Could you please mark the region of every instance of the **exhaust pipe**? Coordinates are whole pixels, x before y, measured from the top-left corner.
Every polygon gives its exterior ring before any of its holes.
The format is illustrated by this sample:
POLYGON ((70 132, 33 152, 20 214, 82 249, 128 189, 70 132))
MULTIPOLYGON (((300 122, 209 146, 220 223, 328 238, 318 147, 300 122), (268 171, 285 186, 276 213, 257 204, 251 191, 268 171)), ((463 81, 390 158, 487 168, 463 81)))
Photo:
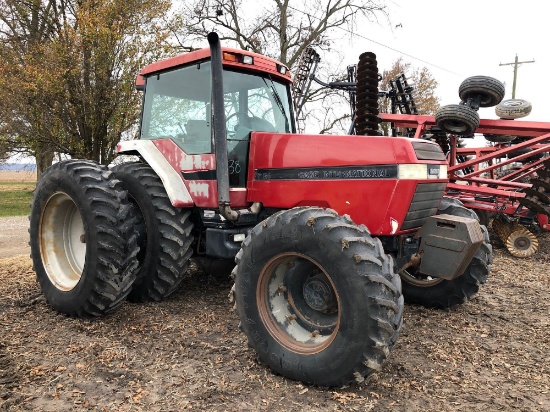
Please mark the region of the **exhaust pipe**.
POLYGON ((207 35, 211 54, 211 84, 212 88, 211 105, 212 106, 211 115, 212 134, 211 139, 214 146, 216 161, 216 167, 219 213, 226 219, 230 221, 238 221, 242 214, 251 213, 258 213, 261 207, 261 202, 256 202, 248 209, 233 211, 230 206, 229 185, 229 177, 226 123, 224 107, 223 78, 222 52, 219 37, 216 32, 212 32, 207 35))
POLYGON ((225 116, 223 96, 223 74, 221 45, 217 33, 211 32, 207 36, 210 47, 211 55, 211 99, 212 111, 211 109, 212 141, 215 151, 217 173, 217 178, 218 200, 220 208, 230 204, 229 191, 229 179, 225 116))

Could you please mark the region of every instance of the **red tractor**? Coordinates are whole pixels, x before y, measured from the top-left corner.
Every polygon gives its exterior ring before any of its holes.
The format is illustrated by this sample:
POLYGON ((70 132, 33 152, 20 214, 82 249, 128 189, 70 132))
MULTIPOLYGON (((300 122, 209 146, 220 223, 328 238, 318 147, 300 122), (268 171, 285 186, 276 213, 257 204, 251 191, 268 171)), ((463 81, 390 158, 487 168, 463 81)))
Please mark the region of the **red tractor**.
POLYGON ((371 136, 296 135, 290 89, 292 82, 287 67, 275 60, 247 51, 221 48, 217 34, 208 35, 210 47, 146 66, 138 75, 137 87, 144 92, 139 140, 119 142, 118 153, 137 156, 139 160, 108 168, 90 161, 70 160, 52 165, 37 184, 31 211, 31 243, 33 263, 41 287, 51 307, 67 315, 86 317, 101 315, 118 307, 127 298, 133 301, 160 300, 174 292, 185 276, 190 258, 234 259, 232 296, 243 332, 263 363, 286 377, 324 386, 343 385, 378 371, 393 347, 401 329, 404 300, 429 306, 447 308, 473 297, 490 272, 491 252, 486 229, 478 223, 475 214, 443 194, 448 183, 446 159, 438 144, 418 139, 371 136))

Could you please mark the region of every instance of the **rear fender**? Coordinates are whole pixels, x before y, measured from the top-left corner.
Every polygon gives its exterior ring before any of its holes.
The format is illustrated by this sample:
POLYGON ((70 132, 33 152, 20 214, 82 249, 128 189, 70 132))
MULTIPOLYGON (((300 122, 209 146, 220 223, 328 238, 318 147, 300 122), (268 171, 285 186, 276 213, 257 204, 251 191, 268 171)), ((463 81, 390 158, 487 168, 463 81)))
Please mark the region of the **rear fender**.
POLYGON ((176 207, 189 207, 194 205, 193 199, 185 185, 182 176, 176 171, 151 140, 133 140, 131 141, 122 141, 118 143, 117 150, 118 154, 137 154, 145 160, 153 169, 162 181, 165 189, 173 206, 176 207))

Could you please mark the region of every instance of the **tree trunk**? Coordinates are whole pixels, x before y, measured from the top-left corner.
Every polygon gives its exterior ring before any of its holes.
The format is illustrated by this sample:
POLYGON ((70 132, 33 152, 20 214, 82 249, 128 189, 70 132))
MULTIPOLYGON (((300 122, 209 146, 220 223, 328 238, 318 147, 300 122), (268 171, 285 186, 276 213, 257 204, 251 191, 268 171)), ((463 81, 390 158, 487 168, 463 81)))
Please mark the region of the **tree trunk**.
POLYGON ((53 162, 54 155, 53 151, 47 150, 39 150, 36 154, 37 180, 53 162))

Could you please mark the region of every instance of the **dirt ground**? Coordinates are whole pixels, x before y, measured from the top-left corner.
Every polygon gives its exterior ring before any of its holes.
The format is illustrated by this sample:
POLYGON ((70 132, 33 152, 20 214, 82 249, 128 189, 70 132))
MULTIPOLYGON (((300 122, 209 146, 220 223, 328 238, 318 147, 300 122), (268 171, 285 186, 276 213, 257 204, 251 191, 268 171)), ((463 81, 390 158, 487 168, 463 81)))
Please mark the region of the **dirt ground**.
POLYGON ((540 238, 540 250, 534 257, 523 260, 511 257, 501 245, 495 243, 495 257, 490 280, 474 300, 450 311, 430 310, 415 306, 406 306, 403 332, 384 369, 363 384, 344 388, 326 389, 306 386, 273 374, 257 361, 237 327, 238 321, 227 298, 230 287, 230 279, 209 277, 195 268, 178 292, 162 303, 125 304, 113 314, 101 319, 87 320, 72 319, 56 313, 47 306, 36 283, 28 253, 0 260, 0 410, 66 411, 71 410, 121 411, 182 410, 237 411, 279 410, 283 411, 384 410, 399 411, 550 411, 550 367, 547 359, 550 352, 550 255, 550 233, 540 238))

